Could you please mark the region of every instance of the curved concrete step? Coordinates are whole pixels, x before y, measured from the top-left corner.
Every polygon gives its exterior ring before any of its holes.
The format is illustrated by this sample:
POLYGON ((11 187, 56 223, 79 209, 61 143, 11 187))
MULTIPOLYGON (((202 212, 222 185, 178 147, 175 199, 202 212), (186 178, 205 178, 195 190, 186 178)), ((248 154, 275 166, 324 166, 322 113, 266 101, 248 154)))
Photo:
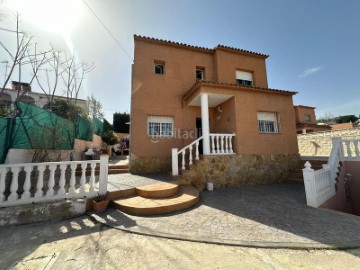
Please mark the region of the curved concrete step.
POLYGON ((145 186, 137 187, 136 189, 136 193, 140 196, 146 198, 165 198, 170 197, 178 193, 179 189, 179 185, 175 183, 157 183, 159 184, 154 184, 145 186))
POLYGON ((196 188, 189 185, 181 185, 177 194, 167 198, 156 199, 152 198, 144 198, 140 196, 135 196, 127 198, 120 199, 113 201, 113 206, 118 209, 126 213, 133 215, 139 215, 144 216, 151 215, 155 215, 173 212, 185 209, 190 207, 196 204, 199 200, 199 193, 196 188))

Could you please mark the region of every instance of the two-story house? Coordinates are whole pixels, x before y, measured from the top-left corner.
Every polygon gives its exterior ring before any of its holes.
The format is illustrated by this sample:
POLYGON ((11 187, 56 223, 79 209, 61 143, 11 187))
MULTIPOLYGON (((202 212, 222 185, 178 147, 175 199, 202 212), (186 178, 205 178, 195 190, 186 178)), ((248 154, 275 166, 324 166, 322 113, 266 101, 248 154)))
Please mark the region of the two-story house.
POLYGON ((263 183, 278 180, 299 162, 294 111, 292 97, 296 92, 268 88, 266 65, 265 61, 268 55, 220 45, 211 49, 134 35, 135 48, 132 78, 131 113, 131 144, 130 169, 132 173, 168 172, 172 170, 173 174, 178 174, 176 163, 180 169, 188 169, 190 164, 202 162, 201 175, 206 181, 222 178, 222 185, 235 185, 239 183, 263 183))

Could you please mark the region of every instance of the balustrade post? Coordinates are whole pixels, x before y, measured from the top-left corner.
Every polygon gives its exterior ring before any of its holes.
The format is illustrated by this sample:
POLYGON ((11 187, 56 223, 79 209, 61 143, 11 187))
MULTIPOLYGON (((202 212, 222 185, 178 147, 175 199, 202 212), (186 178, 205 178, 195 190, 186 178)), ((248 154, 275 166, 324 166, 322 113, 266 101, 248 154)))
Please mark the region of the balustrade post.
POLYGON ((12 179, 10 187, 10 194, 8 198, 8 201, 14 201, 18 199, 18 193, 17 195, 18 185, 18 176, 20 169, 19 167, 14 167, 11 169, 12 175, 12 179))
POLYGON ((79 192, 82 193, 86 192, 85 191, 86 176, 86 172, 87 164, 83 162, 82 164, 81 162, 82 176, 81 174, 80 187, 79 192))
POLYGON ((304 166, 306 168, 302 169, 303 173, 304 182, 306 194, 307 205, 314 207, 318 207, 317 197, 315 183, 315 178, 314 169, 311 168, 311 165, 309 161, 307 161, 304 166))
POLYGON ((192 155, 192 145, 190 145, 189 150, 189 165, 193 165, 193 161, 191 160, 193 160, 192 155))
POLYGON ((5 185, 6 177, 8 170, 7 168, 2 167, 0 170, 0 203, 4 201, 5 201, 5 197, 4 193, 5 189, 5 185))
POLYGON ((67 192, 65 190, 66 178, 65 180, 67 166, 68 164, 61 163, 60 166, 61 175, 60 177, 59 184, 59 188, 58 193, 59 195, 63 195, 67 192))
POLYGON ((67 192, 71 193, 75 193, 75 190, 76 176, 75 177, 76 172, 77 164, 73 163, 70 164, 71 172, 71 176, 69 186, 69 191, 67 192))
POLYGON ((229 141, 229 153, 232 153, 230 154, 234 153, 232 146, 232 140, 233 136, 230 136, 229 141))
POLYGON ((211 153, 214 154, 216 153, 215 149, 215 145, 214 141, 215 137, 214 135, 210 135, 211 141, 211 145, 212 145, 211 149, 211 153))
POLYGON ((177 176, 179 174, 178 171, 178 149, 176 148, 172 148, 172 175, 177 176))
POLYGON ((230 152, 228 148, 228 140, 232 137, 228 136, 226 136, 224 137, 225 141, 225 153, 229 153, 230 152))
POLYGON ((94 191, 95 183, 95 173, 96 163, 92 162, 91 165, 91 175, 89 183, 89 191, 92 192, 94 191))
POLYGON ((46 168, 45 165, 38 165, 37 168, 39 174, 37 180, 36 186, 36 190, 35 197, 38 198, 42 197, 43 195, 43 177, 45 169, 46 168))
POLYGON ((23 200, 29 199, 31 194, 30 195, 31 183, 31 173, 33 168, 30 164, 30 166, 26 166, 25 165, 24 170, 26 174, 25 180, 23 188, 24 191, 21 197, 22 201, 23 200))
POLYGON ((46 194, 46 197, 49 197, 54 196, 54 192, 55 178, 55 171, 57 167, 57 165, 55 165, 51 164, 50 166, 49 164, 50 176, 48 183, 48 190, 46 194))
POLYGON ((108 166, 109 156, 107 155, 101 155, 100 158, 100 165, 99 184, 99 191, 100 195, 105 195, 107 192, 108 174, 108 166))
POLYGON ((220 153, 222 153, 223 155, 224 151, 224 136, 220 136, 221 151, 220 153))
POLYGON ((196 146, 196 150, 195 148, 196 151, 195 160, 199 160, 199 141, 198 140, 195 144, 196 146))
POLYGON ((355 153, 355 157, 357 160, 360 156, 360 153, 359 149, 358 142, 357 140, 353 140, 353 142, 355 153))
POLYGON ((182 154, 182 170, 185 170, 185 151, 183 151, 182 154))
POLYGON ((344 141, 346 146, 347 152, 347 158, 350 159, 352 158, 352 153, 350 145, 351 142, 349 141, 344 141))

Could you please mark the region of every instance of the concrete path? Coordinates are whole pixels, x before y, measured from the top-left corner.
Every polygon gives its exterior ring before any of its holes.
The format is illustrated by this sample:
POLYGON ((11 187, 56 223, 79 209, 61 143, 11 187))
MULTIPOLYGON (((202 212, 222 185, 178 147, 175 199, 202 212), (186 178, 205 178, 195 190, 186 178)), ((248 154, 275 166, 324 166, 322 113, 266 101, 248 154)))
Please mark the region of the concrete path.
MULTIPOLYGON (((269 185, 245 186, 238 188, 228 188, 202 192, 200 202, 196 207, 184 212, 152 217, 140 217, 128 215, 113 209, 109 209, 105 212, 100 214, 92 214, 93 218, 102 223, 122 230, 147 235, 209 243, 215 243, 256 247, 312 248, 339 248, 360 247, 360 218, 341 215, 306 206, 304 187, 299 184, 273 184, 269 185)), ((131 181, 144 180, 142 177, 132 176, 131 181)))
POLYGON ((116 270, 137 269, 175 270, 180 269, 228 269, 232 270, 241 269, 261 270, 308 269, 316 270, 333 269, 343 269, 352 270, 359 269, 360 261, 360 249, 342 251, 334 250, 304 250, 270 249, 248 248, 232 246, 215 245, 158 238, 138 235, 111 228, 95 222, 84 216, 66 220, 18 226, 4 228, 0 228, 0 270, 10 269, 23 270, 27 269, 66 270, 77 269, 81 270, 100 269, 116 270))
POLYGON ((174 180, 171 176, 162 174, 138 175, 134 175, 129 173, 125 173, 123 174, 110 174, 108 177, 108 191, 113 191, 129 189, 130 188, 143 186, 153 184, 164 182, 170 182, 174 180))

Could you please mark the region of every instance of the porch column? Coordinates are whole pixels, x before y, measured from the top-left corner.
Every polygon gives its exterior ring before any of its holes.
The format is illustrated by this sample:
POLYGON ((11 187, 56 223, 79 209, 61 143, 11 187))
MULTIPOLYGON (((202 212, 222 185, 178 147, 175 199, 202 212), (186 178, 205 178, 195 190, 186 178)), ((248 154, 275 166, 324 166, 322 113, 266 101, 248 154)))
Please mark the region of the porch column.
POLYGON ((203 153, 204 155, 208 155, 210 154, 210 150, 209 127, 209 118, 208 99, 208 94, 206 93, 202 93, 201 96, 201 111, 202 125, 203 145, 203 153))

